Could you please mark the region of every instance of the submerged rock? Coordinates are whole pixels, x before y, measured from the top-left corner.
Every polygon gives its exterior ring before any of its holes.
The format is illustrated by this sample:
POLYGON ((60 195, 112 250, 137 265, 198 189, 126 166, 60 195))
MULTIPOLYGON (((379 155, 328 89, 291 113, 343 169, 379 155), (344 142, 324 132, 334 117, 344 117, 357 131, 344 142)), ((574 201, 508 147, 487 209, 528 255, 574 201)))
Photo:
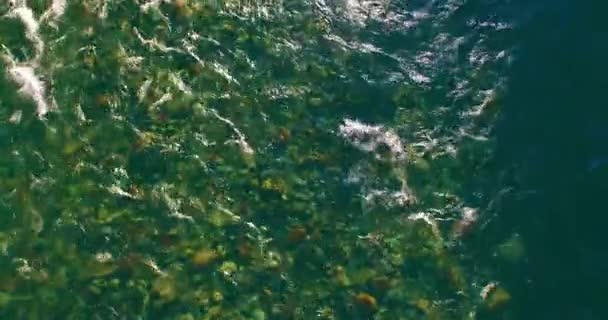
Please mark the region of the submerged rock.
POLYGON ((378 307, 377 301, 375 297, 367 293, 363 292, 361 293, 360 293, 355 296, 355 300, 357 303, 359 305, 366 308, 371 311, 376 310, 378 307))

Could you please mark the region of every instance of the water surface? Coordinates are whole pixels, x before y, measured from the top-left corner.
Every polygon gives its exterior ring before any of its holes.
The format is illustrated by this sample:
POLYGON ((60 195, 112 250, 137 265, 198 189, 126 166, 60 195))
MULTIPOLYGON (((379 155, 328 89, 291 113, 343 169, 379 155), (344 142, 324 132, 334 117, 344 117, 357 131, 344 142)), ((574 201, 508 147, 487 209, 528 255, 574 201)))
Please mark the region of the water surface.
MULTIPOLYGON (((526 35, 544 5, 502 1, 447 0, 425 1, 272 1, 249 4, 235 1, 214 4, 194 1, 86 1, 19 1, 2 3, 0 25, 4 76, 0 81, 0 315, 13 319, 522 319, 526 314, 529 277, 530 230, 517 227, 506 203, 540 192, 517 184, 517 173, 529 177, 503 155, 534 151, 498 147, 503 138, 498 119, 503 115, 518 53, 527 48, 526 35)), ((590 171, 602 167, 602 161, 590 165, 590 171)))

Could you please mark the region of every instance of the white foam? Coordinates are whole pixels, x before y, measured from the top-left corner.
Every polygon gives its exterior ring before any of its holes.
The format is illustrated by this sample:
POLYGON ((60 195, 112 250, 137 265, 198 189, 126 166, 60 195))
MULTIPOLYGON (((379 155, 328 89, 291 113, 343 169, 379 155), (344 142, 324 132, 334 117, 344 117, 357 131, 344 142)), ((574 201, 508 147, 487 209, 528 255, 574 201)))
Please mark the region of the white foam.
POLYGON ((143 260, 143 264, 147 266, 156 274, 162 276, 166 276, 167 274, 159 268, 155 261, 150 258, 147 258, 143 260))
POLYGON ((142 62, 144 61, 144 57, 140 56, 130 56, 126 49, 120 43, 118 51, 119 60, 121 64, 121 71, 124 69, 131 71, 139 71, 141 67, 142 62))
POLYGON ((401 186, 400 190, 394 190, 378 189, 375 181, 376 179, 367 172, 361 163, 353 168, 346 179, 346 183, 362 183, 363 202, 367 205, 375 205, 379 204, 386 205, 390 207, 405 207, 417 202, 415 195, 408 186, 405 171, 406 150, 399 136, 391 130, 379 125, 369 125, 356 120, 345 119, 343 124, 339 128, 339 135, 343 137, 359 150, 373 154, 375 158, 380 160, 388 156, 380 152, 380 148, 383 147, 387 148, 389 152, 388 159, 394 163, 393 172, 394 176, 401 182, 401 186))
POLYGON ((170 3, 174 0, 153 0, 144 3, 140 5, 140 10, 145 13, 147 13, 151 10, 153 11, 160 16, 169 28, 170 28, 170 19, 165 15, 163 13, 160 9, 160 5, 163 3, 170 3))
POLYGON ((108 0, 103 0, 102 3, 100 11, 99 9, 98 17, 103 20, 104 20, 107 18, 108 14, 108 0))
POLYGON ((464 114, 466 116, 477 117, 481 115, 485 110, 488 106, 490 104, 495 100, 497 96, 496 91, 495 89, 490 89, 488 90, 484 90, 479 92, 479 96, 480 96, 484 97, 481 103, 475 106, 464 114))
POLYGON ((26 32, 30 34, 37 34, 39 27, 39 22, 35 19, 33 11, 24 3, 23 5, 17 5, 7 13, 7 17, 17 18, 21 20, 26 28, 26 32))
POLYGON ((145 80, 138 90, 138 95, 137 93, 138 99, 138 100, 140 103, 144 101, 145 97, 146 97, 150 87, 152 83, 152 80, 150 79, 146 80, 145 80))
POLYGON ((408 220, 416 221, 421 220, 428 224, 430 226, 433 233, 438 239, 442 239, 441 233, 438 226, 437 222, 432 216, 429 212, 417 212, 419 213, 412 214, 408 216, 408 220))
POLYGON ((53 23, 57 21, 64 15, 67 5, 67 1, 65 0, 53 0, 51 4, 48 9, 44 12, 40 19, 40 21, 49 21, 49 23, 53 23))
POLYGON ((84 122, 87 121, 86 115, 85 114, 80 103, 79 103, 75 105, 75 110, 74 110, 77 117, 80 122, 84 122))
POLYGON ((415 70, 411 69, 408 69, 406 70, 410 79, 415 82, 421 84, 431 83, 431 78, 415 70))
POLYGON ((109 192, 116 195, 132 199, 139 199, 139 197, 124 190, 119 186, 117 185, 110 185, 112 186, 106 188, 108 192, 109 192))
POLYGON ((142 44, 147 46, 151 49, 155 49, 165 53, 170 52, 185 53, 181 50, 173 47, 169 47, 165 45, 166 44, 160 42, 155 38, 150 39, 146 39, 144 38, 136 27, 134 27, 133 30, 134 33, 138 39, 142 44))
POLYGON ((164 94, 160 98, 160 99, 151 104, 149 108, 154 109, 163 104, 172 100, 173 99, 173 95, 170 93, 168 92, 164 94))
POLYGON ((376 158, 382 157, 377 152, 380 146, 386 146, 390 150, 393 160, 406 160, 406 154, 404 146, 401 141, 399 136, 391 130, 385 129, 384 127, 377 125, 369 125, 356 120, 345 119, 343 124, 339 128, 339 135, 343 137, 360 150, 376 154, 376 158))
POLYGON ((469 207, 463 207, 462 210, 462 220, 467 222, 471 223, 475 222, 478 218, 479 214, 478 213, 478 209, 473 208, 469 207))
POLYGON ((158 9, 161 3, 169 3, 172 1, 170 0, 151 0, 153 1, 148 1, 140 5, 140 10, 144 12, 147 12, 152 9, 158 9))
POLYGON ((413 196, 409 193, 402 190, 400 191, 377 190, 373 190, 363 197, 366 204, 374 204, 379 202, 387 205, 390 207, 403 207, 407 206, 413 202, 414 200, 413 196))
POLYGON ((178 90, 187 95, 192 95, 192 90, 183 80, 177 73, 173 72, 169 73, 169 79, 171 82, 178 90))
POLYGON ((67 5, 67 0, 53 0, 48 8, 42 15, 40 19, 36 19, 33 11, 27 4, 26 0, 9 0, 10 9, 5 17, 18 19, 23 23, 25 30, 25 36, 34 46, 35 55, 28 62, 16 62, 7 48, 4 48, 7 53, 3 57, 8 66, 7 71, 7 77, 19 86, 18 93, 31 99, 36 105, 36 112, 39 117, 46 115, 54 106, 54 99, 46 97, 46 86, 39 76, 36 75, 35 69, 39 67, 39 63, 43 53, 45 44, 40 35, 39 31, 41 22, 47 22, 52 23, 60 18, 65 12, 67 5))
POLYGON ((476 141, 482 142, 489 141, 489 140, 488 136, 484 135, 477 135, 467 132, 465 128, 461 127, 458 132, 460 137, 466 137, 476 141))
POLYGON ((47 102, 45 91, 45 84, 36 75, 32 66, 15 64, 7 69, 7 74, 9 78, 20 86, 18 90, 19 93, 33 100, 36 105, 36 112, 39 117, 43 117, 50 110, 50 106, 47 102))
POLYGON ((215 71, 222 76, 227 80, 238 85, 239 85, 239 83, 229 72, 227 68, 219 63, 215 62, 213 62, 212 66, 215 71))
POLYGON ((219 115, 218 111, 211 109, 212 114, 219 120, 225 123, 230 127, 237 137, 236 142, 240 148, 243 153, 249 155, 253 155, 254 151, 251 147, 247 142, 245 136, 236 126, 232 121, 219 115))
POLYGON ((182 213, 180 210, 182 206, 182 199, 178 199, 171 196, 169 193, 174 193, 175 189, 173 185, 166 184, 162 184, 159 186, 155 187, 152 193, 153 197, 163 202, 167 207, 169 211, 169 215, 178 219, 187 221, 194 222, 194 219, 190 216, 182 213))
POLYGON ((455 223, 454 228, 454 237, 460 237, 470 232, 477 223, 479 216, 478 209, 467 207, 463 207, 461 210, 461 218, 455 223))
MULTIPOLYGON (((217 73, 226 79, 228 82, 240 85, 239 81, 231 75, 228 69, 220 63, 216 62, 209 63, 200 58, 195 52, 196 48, 195 44, 192 43, 192 41, 197 41, 203 38, 198 34, 191 31, 181 42, 182 46, 184 50, 179 49, 173 50, 180 53, 186 53, 198 62, 203 68, 210 67, 217 73)), ((143 41, 151 41, 149 40, 143 40, 140 35, 137 36, 143 41)))
POLYGON ((5 16, 9 18, 15 18, 21 20, 25 28, 25 32, 26 38, 32 42, 34 46, 35 50, 35 57, 31 60, 38 62, 43 52, 44 47, 44 43, 41 38, 39 32, 39 22, 35 18, 34 14, 31 8, 29 8, 24 0, 13 1, 14 4, 7 14, 5 16))
POLYGON ((345 13, 346 17, 352 21, 360 26, 365 26, 370 19, 376 20, 381 18, 387 11, 388 1, 384 0, 346 0, 344 4, 345 13))

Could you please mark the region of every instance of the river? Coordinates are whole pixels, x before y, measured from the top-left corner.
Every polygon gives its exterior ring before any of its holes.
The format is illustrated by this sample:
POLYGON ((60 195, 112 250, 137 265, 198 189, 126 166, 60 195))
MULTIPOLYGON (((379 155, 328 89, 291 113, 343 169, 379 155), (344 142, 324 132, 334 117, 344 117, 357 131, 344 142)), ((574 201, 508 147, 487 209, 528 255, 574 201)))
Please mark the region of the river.
POLYGON ((608 264, 601 237, 608 166, 608 128, 604 109, 606 35, 598 6, 566 1, 453 0, 272 0, 264 1, 124 0, 44 1, 8 0, 0 3, 0 43, 2 47, 0 94, 0 316, 11 319, 604 319, 605 270, 608 264))

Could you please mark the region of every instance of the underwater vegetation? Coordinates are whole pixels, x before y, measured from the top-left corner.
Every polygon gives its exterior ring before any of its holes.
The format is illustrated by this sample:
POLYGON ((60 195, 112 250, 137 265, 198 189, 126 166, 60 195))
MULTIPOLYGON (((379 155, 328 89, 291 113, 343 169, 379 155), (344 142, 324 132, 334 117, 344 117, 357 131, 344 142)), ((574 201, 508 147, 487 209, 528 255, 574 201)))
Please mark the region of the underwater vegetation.
MULTIPOLYGON (((494 143, 490 129, 499 112, 500 68, 508 67, 508 50, 485 40, 510 31, 506 23, 459 22, 449 2, 403 9, 387 0, 382 8, 364 1, 335 6, 313 1, 270 2, 253 5, 227 0, 221 8, 211 2, 188 0, 163 1, 107 0, 61 1, 11 0, 0 3, 0 43, 2 47, 0 90, 0 318, 15 319, 476 319, 480 316, 508 318, 511 295, 492 268, 478 263, 467 251, 467 244, 493 209, 483 191, 483 174, 494 143), (453 22, 478 32, 467 36, 446 33, 453 22), (379 29, 386 38, 370 39, 379 29), (404 46, 391 47, 391 40, 404 46)), ((496 247, 499 264, 516 264, 522 261, 526 246, 513 234, 496 247)))

